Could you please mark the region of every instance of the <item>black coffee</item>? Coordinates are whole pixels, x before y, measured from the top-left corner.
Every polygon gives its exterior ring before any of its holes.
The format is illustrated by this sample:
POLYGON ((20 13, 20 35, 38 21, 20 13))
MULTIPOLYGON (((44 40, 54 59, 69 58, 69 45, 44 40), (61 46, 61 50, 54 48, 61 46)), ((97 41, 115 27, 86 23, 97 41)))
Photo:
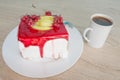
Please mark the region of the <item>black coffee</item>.
POLYGON ((113 24, 112 23, 109 19, 102 17, 96 16, 98 17, 94 17, 93 20, 95 23, 105 26, 109 26, 113 24))

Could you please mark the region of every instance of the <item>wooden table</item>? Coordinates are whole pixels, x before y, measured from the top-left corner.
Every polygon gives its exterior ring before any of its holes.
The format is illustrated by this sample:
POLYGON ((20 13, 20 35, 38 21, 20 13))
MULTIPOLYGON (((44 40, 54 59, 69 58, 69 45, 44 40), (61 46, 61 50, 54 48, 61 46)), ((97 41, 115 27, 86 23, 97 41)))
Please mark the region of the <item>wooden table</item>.
POLYGON ((43 80, 41 79, 35 79, 22 76, 18 74, 13 71, 7 66, 3 60, 2 55, 2 47, 4 40, 10 31, 16 27, 19 23, 19 21, 22 15, 27 14, 42 14, 45 12, 43 11, 49 10, 56 14, 62 14, 65 20, 72 22, 81 33, 82 35, 84 30, 84 29, 88 27, 90 23, 90 16, 95 13, 102 13, 110 16, 113 18, 114 22, 115 23, 105 44, 102 48, 98 49, 93 48, 88 46, 88 45, 84 40, 84 49, 82 53, 82 55, 75 65, 71 68, 63 73, 52 77, 42 79, 45 80, 74 80, 72 79, 79 80, 120 80, 120 1, 118 0, 71 0, 70 1, 66 0, 21 0, 0 0, 0 47, 1 52, 0 53, 0 80, 43 80))

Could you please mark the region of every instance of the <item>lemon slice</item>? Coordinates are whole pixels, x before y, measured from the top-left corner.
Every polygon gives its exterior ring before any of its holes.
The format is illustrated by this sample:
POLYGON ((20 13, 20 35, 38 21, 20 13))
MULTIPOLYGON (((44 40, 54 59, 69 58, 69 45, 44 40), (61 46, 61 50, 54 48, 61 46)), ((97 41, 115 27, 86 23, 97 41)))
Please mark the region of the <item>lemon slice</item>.
POLYGON ((48 20, 53 21, 54 17, 53 19, 53 16, 41 16, 41 19, 39 20, 48 20))
POLYGON ((34 26, 31 26, 35 29, 40 30, 48 30, 53 28, 51 27, 54 19, 53 16, 42 16, 41 15, 40 20, 37 21, 34 26))
POLYGON ((43 27, 45 26, 37 27, 39 26, 35 26, 32 28, 39 30, 49 30, 53 28, 50 27, 43 27))

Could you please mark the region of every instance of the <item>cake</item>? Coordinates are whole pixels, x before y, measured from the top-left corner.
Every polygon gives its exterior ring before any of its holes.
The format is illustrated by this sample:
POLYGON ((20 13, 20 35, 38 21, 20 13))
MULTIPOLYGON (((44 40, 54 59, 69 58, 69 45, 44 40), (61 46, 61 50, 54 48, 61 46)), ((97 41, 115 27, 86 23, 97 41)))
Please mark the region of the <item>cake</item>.
POLYGON ((21 19, 18 29, 18 39, 19 49, 21 54, 24 59, 32 60, 37 59, 47 58, 54 59, 63 58, 67 58, 68 56, 68 44, 69 36, 67 31, 63 22, 63 20, 62 16, 58 15, 51 15, 53 14, 49 11, 46 11, 44 15, 24 15, 21 19))

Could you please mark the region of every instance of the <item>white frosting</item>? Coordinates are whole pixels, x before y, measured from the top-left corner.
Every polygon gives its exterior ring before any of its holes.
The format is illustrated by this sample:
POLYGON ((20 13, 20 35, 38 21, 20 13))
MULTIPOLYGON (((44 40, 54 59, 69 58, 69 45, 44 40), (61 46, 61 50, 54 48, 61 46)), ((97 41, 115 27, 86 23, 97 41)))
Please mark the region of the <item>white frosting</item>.
POLYGON ((68 52, 67 47, 68 43, 66 39, 61 39, 63 38, 59 39, 56 39, 47 41, 44 46, 44 57, 53 58, 57 58, 61 57, 62 58, 66 58, 68 56, 68 52))
MULTIPOLYGON (((60 39, 55 39, 47 41, 44 45, 43 50, 43 57, 46 58, 58 59, 59 58, 67 58, 68 56, 68 48, 67 50, 68 45, 68 41, 67 40, 63 38, 58 38, 60 39)), ((31 46, 25 47, 23 43, 19 41, 17 42, 19 42, 19 46, 21 54, 22 54, 23 58, 27 59, 31 59, 33 60, 36 59, 34 60, 39 59, 41 58, 40 55, 40 50, 39 46, 31 46)))

